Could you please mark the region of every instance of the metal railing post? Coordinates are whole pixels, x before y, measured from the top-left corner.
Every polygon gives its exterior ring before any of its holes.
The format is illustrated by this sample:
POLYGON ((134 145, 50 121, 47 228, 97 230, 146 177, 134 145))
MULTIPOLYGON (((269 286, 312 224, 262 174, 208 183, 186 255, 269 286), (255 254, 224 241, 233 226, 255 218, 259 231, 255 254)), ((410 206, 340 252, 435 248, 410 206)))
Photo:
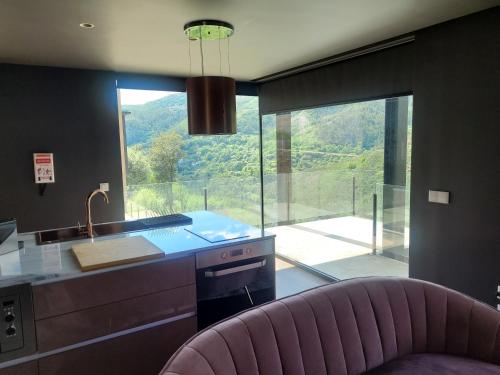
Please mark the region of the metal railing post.
POLYGON ((291 173, 287 173, 286 175, 287 177, 287 223, 291 222, 290 221, 290 209, 291 191, 291 186, 290 188, 291 182, 290 184, 291 177, 291 173))
POLYGON ((376 255, 377 251, 376 246, 377 248, 377 195, 375 192, 373 195, 373 211, 372 218, 373 216, 372 235, 372 255, 376 255))
POLYGON ((352 177, 352 215, 355 216, 356 210, 355 202, 356 196, 356 179, 354 175, 352 177))
POLYGON ((204 190, 204 208, 206 212, 208 209, 208 196, 207 189, 206 187, 202 190, 204 190))

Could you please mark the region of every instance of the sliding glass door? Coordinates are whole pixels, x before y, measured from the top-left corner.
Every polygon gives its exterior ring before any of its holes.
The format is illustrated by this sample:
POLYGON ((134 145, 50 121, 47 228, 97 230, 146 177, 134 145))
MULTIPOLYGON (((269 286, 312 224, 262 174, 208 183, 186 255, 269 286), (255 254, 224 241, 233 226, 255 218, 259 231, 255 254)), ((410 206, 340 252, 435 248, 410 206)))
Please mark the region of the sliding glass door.
POLYGON ((264 209, 264 227, 277 235, 277 252, 283 257, 339 279, 372 275, 408 276, 409 196, 412 96, 383 99, 266 115, 262 116, 262 133, 264 209))

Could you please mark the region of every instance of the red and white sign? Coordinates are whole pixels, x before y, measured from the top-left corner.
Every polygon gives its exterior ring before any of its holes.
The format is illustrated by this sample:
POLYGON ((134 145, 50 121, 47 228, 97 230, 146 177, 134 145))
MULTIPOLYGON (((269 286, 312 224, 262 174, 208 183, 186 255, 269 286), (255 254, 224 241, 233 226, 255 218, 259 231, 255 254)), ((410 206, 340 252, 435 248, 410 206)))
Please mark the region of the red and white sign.
POLYGON ((33 153, 34 161, 35 183, 54 183, 55 181, 54 169, 53 158, 53 153, 33 153))

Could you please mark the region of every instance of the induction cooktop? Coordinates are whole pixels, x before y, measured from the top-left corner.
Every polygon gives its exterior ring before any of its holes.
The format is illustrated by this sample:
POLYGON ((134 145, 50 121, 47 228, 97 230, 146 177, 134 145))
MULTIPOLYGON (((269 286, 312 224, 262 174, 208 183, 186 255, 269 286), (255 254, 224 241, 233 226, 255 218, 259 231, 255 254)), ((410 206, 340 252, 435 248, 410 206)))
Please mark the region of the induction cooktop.
POLYGON ((217 225, 208 221, 207 222, 203 221, 198 223, 194 223, 189 229, 187 227, 185 230, 211 243, 215 243, 249 237, 253 228, 245 224, 236 222, 230 219, 226 220, 217 220, 217 225))

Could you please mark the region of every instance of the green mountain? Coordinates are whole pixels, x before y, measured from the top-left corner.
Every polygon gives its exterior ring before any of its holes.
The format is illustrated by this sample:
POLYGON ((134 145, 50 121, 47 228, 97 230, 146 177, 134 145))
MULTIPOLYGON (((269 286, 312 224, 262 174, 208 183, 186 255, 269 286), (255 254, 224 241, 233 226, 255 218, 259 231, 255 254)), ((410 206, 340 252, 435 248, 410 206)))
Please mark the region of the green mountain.
POLYGON ((258 171, 258 136, 259 132, 258 101, 257 97, 237 96, 237 134, 228 136, 189 136, 187 129, 187 111, 186 94, 178 93, 141 105, 131 105, 123 106, 123 111, 131 112, 126 117, 126 138, 128 147, 141 146, 143 152, 147 153, 153 139, 162 132, 175 131, 184 139, 182 148, 184 156, 178 163, 178 179, 196 179, 209 178, 215 176, 252 175, 258 171))
MULTIPOLYGON (((229 136, 189 136, 187 132, 186 93, 176 93, 155 101, 140 105, 131 105, 123 106, 123 110, 131 113, 126 116, 126 132, 127 146, 131 147, 147 156, 152 141, 161 132, 176 131, 182 138, 183 157, 178 162, 178 180, 236 176, 257 176, 259 169, 259 130, 258 97, 237 96, 237 134, 229 136)), ((380 170, 384 137, 385 100, 372 101, 297 111, 292 113, 292 166, 294 171, 331 168, 336 169, 340 168, 380 170)), ((265 115, 263 119, 263 148, 265 173, 276 173, 276 115, 265 115)), ((142 159, 141 164, 147 157, 142 159)))
MULTIPOLYGON (((148 146, 155 135, 161 132, 168 131, 174 129, 178 131, 183 137, 187 137, 187 105, 185 93, 176 93, 157 100, 140 105, 123 105, 122 110, 131 113, 126 115, 126 124, 127 146, 132 146, 138 144, 148 146)), ((258 134, 258 101, 257 97, 237 96, 237 115, 238 133, 249 134, 258 134)))
POLYGON ((159 134, 160 132, 167 131, 177 126, 183 121, 185 121, 187 116, 186 103, 186 97, 184 93, 178 93, 167 96, 163 98, 140 105, 123 105, 122 111, 126 111, 131 113, 126 115, 126 134, 127 146, 131 146, 139 144, 148 146, 155 135, 159 134))
MULTIPOLYGON (((127 215, 138 215, 137 210, 162 214, 166 212, 182 212, 200 209, 204 204, 204 188, 208 191, 209 208, 257 226, 260 222, 260 191, 259 126, 258 97, 237 97, 237 134, 221 136, 189 136, 187 128, 186 93, 177 93, 142 105, 124 106, 122 110, 131 112, 126 117, 127 162, 127 215), (172 184, 146 184, 173 181, 172 184)), ((378 183, 383 181, 385 99, 372 101, 293 111, 291 119, 291 158, 293 171, 291 201, 296 204, 294 214, 299 219, 315 217, 317 209, 326 210, 340 214, 352 212, 353 181, 355 177, 357 214, 370 216, 372 211, 372 196, 378 183)), ((273 223, 272 208, 276 202, 277 170, 277 158, 276 115, 264 115, 262 119, 262 140, 265 202, 268 206, 266 222, 273 223)))

